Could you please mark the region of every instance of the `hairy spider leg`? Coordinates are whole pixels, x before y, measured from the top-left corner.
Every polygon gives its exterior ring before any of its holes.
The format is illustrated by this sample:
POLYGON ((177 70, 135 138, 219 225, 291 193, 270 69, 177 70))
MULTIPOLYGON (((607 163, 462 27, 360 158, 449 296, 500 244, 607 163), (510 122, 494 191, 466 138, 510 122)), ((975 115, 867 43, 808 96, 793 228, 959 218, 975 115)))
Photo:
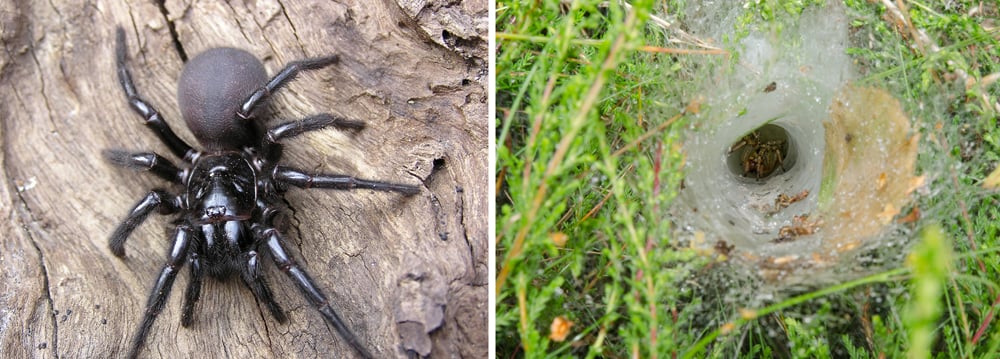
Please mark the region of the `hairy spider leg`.
POLYGON ((242 105, 237 113, 241 118, 246 119, 252 118, 259 106, 266 103, 274 92, 282 88, 296 77, 302 71, 308 71, 320 69, 338 62, 340 58, 336 55, 323 57, 313 58, 290 62, 277 74, 270 79, 266 85, 258 89, 247 98, 242 105))
POLYGON ((160 214, 173 214, 178 212, 182 207, 180 198, 161 189, 155 189, 150 192, 134 206, 126 218, 116 229, 111 236, 109 246, 113 254, 119 257, 125 257, 124 243, 134 230, 142 223, 146 220, 151 212, 158 209, 160 214))
POLYGON ((112 164, 122 167, 138 170, 148 171, 159 177, 172 183, 182 184, 184 179, 184 171, 175 166, 172 162, 162 156, 152 152, 132 153, 119 150, 107 149, 102 151, 103 156, 112 164))
POLYGON ((190 275, 182 309, 181 325, 185 327, 190 327, 193 323, 193 315, 194 307, 200 297, 200 292, 204 274, 204 270, 196 250, 189 253, 190 275))
POLYGON ((780 148, 776 149, 776 152, 778 167, 781 171, 783 173, 785 172, 784 163, 784 159, 780 148))
POLYGON ((164 266, 150 294, 142 322, 133 338, 132 345, 129 351, 128 358, 137 358, 139 352, 145 341, 151 327, 156 318, 161 312, 168 297, 177 273, 186 262, 191 233, 191 229, 186 225, 178 225, 174 237, 173 245, 167 262, 164 266))
POLYGON ((277 230, 273 228, 265 228, 261 226, 255 226, 254 232, 259 241, 265 242, 272 258, 280 270, 286 274, 299 288, 305 297, 324 317, 327 322, 334 327, 341 337, 347 341, 362 357, 370 359, 374 356, 366 349, 329 304, 328 300, 308 274, 296 264, 284 248, 283 241, 277 230))
POLYGON ((729 149, 728 153, 732 153, 736 151, 745 146, 749 145, 750 147, 754 147, 758 146, 759 139, 759 135, 757 131, 753 131, 752 133, 742 137, 740 141, 734 145, 729 149))
POLYGON ((359 130, 365 127, 364 122, 337 117, 330 114, 317 114, 300 120, 285 122, 270 128, 262 139, 261 147, 262 151, 261 156, 271 163, 277 162, 281 158, 282 152, 282 146, 279 141, 300 135, 306 132, 318 130, 331 126, 342 129, 359 130))
POLYGON ((246 265, 241 273, 241 277, 245 284, 249 287, 256 298, 260 301, 265 303, 272 315, 279 323, 283 323, 288 320, 280 306, 274 299, 272 294, 262 274, 258 257, 258 253, 255 249, 245 253, 246 259, 246 265))
POLYGON ((176 135, 154 107, 138 95, 129 70, 126 66, 126 57, 127 53, 124 29, 119 26, 116 31, 117 43, 116 49, 117 71, 120 83, 127 97, 131 108, 145 119, 145 123, 170 149, 176 156, 190 162, 197 157, 198 152, 176 135))

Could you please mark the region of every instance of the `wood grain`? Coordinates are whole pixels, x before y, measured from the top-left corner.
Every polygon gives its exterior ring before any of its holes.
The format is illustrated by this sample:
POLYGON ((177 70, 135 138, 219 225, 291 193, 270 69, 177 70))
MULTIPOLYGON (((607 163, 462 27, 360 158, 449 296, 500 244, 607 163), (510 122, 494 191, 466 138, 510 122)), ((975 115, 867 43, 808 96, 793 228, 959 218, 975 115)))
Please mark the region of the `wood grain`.
MULTIPOLYGON (((0 120, 2 133, 0 223, 0 351, 8 358, 114 358, 123 356, 144 309, 149 291, 166 258, 170 217, 153 216, 127 241, 124 261, 113 256, 107 246, 107 237, 135 202, 153 187, 179 192, 153 176, 111 166, 100 158, 101 149, 151 150, 169 157, 169 151, 128 107, 114 72, 114 26, 126 28, 131 70, 140 94, 158 108, 175 131, 192 145, 196 143, 179 116, 175 91, 183 60, 211 47, 228 46, 245 49, 261 58, 271 75, 295 59, 333 54, 342 56, 340 65, 303 75, 274 98, 272 124, 324 111, 367 122, 367 129, 354 133, 327 129, 289 140, 284 163, 301 168, 423 186, 421 194, 412 197, 367 191, 290 190, 286 198, 291 207, 286 235, 294 255, 325 292, 343 318, 378 357, 406 357, 406 347, 436 357, 485 357, 487 352, 487 187, 486 2, 413 2, 316 1, 150 2, 0 1, 0 40, 6 55, 0 57, 0 120)), ((268 259, 265 274, 290 319, 279 325, 239 281, 206 280, 192 328, 180 327, 180 305, 189 272, 182 270, 167 306, 153 328, 143 358, 279 358, 352 357, 353 353, 268 259)))

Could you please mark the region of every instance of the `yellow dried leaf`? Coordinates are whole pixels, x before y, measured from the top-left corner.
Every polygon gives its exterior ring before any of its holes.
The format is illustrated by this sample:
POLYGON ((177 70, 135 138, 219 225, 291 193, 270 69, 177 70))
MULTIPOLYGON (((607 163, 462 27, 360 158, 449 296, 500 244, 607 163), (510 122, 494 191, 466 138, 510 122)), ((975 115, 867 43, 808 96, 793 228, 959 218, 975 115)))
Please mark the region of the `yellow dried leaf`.
POLYGON ((691 114, 696 114, 700 112, 702 101, 703 103, 704 99, 700 97, 693 99, 686 107, 685 110, 686 113, 691 114))
POLYGON ((984 180, 982 186, 987 189, 997 189, 1000 185, 1000 166, 999 166, 991 172, 984 180))
POLYGON ((920 175, 922 176, 915 177, 911 179, 911 183, 906 192, 908 194, 910 194, 917 189, 925 185, 926 175, 920 175))
POLYGON ((571 321, 562 316, 559 316, 554 319, 550 326, 550 333, 549 338, 556 342, 561 342, 565 340, 569 334, 571 328, 575 323, 571 321))
POLYGON ((694 239, 693 244, 701 245, 705 242, 705 238, 706 236, 705 232, 696 230, 694 233, 694 239))
POLYGON ((564 246, 568 239, 568 235, 562 232, 551 232, 548 237, 554 245, 560 248, 564 247, 564 246))
POLYGON ((920 217, 920 212, 919 207, 913 207, 908 215, 897 220, 897 223, 903 224, 906 223, 912 223, 917 221, 920 217))
POLYGON ((705 232, 701 231, 695 231, 692 239, 689 244, 690 249, 694 250, 694 252, 701 256, 707 257, 711 257, 715 253, 714 250, 705 245, 706 241, 706 236, 705 232))
POLYGON ((849 241, 841 243, 840 247, 838 249, 839 252, 847 252, 851 251, 856 248, 861 244, 860 240, 849 240, 849 241))
POLYGON ((794 261, 798 259, 799 257, 795 255, 786 255, 788 256, 776 257, 778 258, 773 258, 773 264, 778 265, 778 266, 783 265, 794 262, 794 261))
POLYGON ((879 213, 878 216, 881 222, 885 224, 889 223, 900 211, 890 203, 885 205, 882 212, 879 213))

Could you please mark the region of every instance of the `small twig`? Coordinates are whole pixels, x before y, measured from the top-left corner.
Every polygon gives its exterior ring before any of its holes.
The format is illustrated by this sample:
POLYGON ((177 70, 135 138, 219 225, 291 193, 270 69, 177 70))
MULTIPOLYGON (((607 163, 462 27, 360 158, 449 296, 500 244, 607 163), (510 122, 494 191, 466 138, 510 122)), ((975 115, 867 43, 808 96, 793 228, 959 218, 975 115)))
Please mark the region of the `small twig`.
POLYGON ((961 299, 961 292, 958 286, 958 284, 953 276, 949 278, 949 281, 954 288, 954 292, 956 297, 955 302, 958 308, 958 316, 961 323, 961 327, 963 334, 965 338, 970 338, 969 328, 970 330, 968 315, 962 300, 961 299))
MULTIPOLYGON (((663 145, 662 141, 658 141, 657 148, 654 156, 653 169, 653 186, 652 190, 653 206, 653 214, 659 213, 659 203, 658 199, 660 191, 660 173, 662 165, 663 145)), ((653 324, 650 328, 650 346, 651 358, 657 359, 658 319, 657 309, 655 300, 649 300, 650 319, 653 324)), ((654 237, 651 235, 647 235, 646 248, 647 252, 652 251, 655 245, 654 237)), ((651 279, 647 281, 647 291, 651 298, 655 298, 655 289, 651 279)), ((637 281, 639 280, 640 275, 637 275, 637 281)), ((640 269, 639 274, 643 273, 640 269)))
POLYGON ((589 218, 601 208, 604 204, 610 197, 613 193, 609 190, 608 193, 589 211, 577 222, 582 222, 589 218))
MULTIPOLYGON (((713 55, 727 55, 728 51, 707 46, 704 50, 695 49, 671 48, 652 46, 638 46, 637 51, 657 53, 690 54, 713 55)), ((524 35, 509 33, 496 33, 496 39, 501 40, 524 41, 540 43, 550 43, 556 40, 552 37, 524 35)), ((607 40, 587 39, 573 39, 568 42, 572 45, 587 46, 601 46, 607 44, 607 40)))
MULTIPOLYGON (((923 55, 934 54, 940 51, 940 47, 932 40, 923 29, 917 29, 908 16, 909 12, 903 0, 896 0, 896 5, 890 0, 881 0, 891 18, 890 20, 894 21, 897 29, 901 32, 906 31, 916 44, 915 52, 923 55)), ((959 68, 955 68, 952 72, 964 83, 968 82, 969 75, 963 70, 959 68)), ((918 2, 914 2, 918 7, 922 7, 926 11, 934 12, 930 9, 925 7, 918 2)), ((953 61, 947 60, 948 65, 953 66, 953 61)))
POLYGON ((730 53, 728 51, 720 49, 708 49, 702 50, 692 49, 670 48, 661 47, 653 46, 643 46, 638 49, 640 51, 658 53, 687 54, 721 55, 727 55, 730 53))
MULTIPOLYGON (((534 148, 537 137, 540 131, 544 112, 539 112, 535 117, 531 129, 525 148, 534 148)), ((545 87, 541 101, 542 108, 548 108, 550 97, 558 77, 554 76, 549 78, 545 87)), ((526 162, 522 176, 522 191, 526 192, 530 191, 529 182, 532 166, 526 162)))
POLYGON ((500 171, 497 176, 495 188, 495 192, 493 193, 499 193, 501 192, 501 188, 506 174, 507 168, 508 167, 505 166, 501 167, 500 171))
POLYGON ((985 317, 983 322, 977 330, 971 341, 974 346, 981 338, 986 331, 990 324, 994 316, 994 310, 1000 303, 1000 295, 998 295, 994 301, 990 309, 987 313, 985 317))
POLYGON ((668 120, 660 124, 652 130, 648 131, 625 146, 619 149, 612 154, 612 157, 618 157, 633 147, 664 130, 679 119, 686 114, 687 110, 685 109, 668 120))
MULTIPOLYGON (((649 14, 649 21, 650 23, 663 29, 671 31, 675 33, 679 39, 668 39, 666 42, 690 45, 710 50, 721 50, 714 46, 710 45, 706 42, 676 27, 671 23, 664 19, 655 15, 649 14)), ((632 7, 629 3, 622 1, 623 6, 630 11, 632 7)), ((603 4, 607 7, 607 1, 603 4)))
MULTIPOLYGON (((519 311, 521 328, 521 332, 525 335, 527 334, 529 329, 528 326, 529 325, 527 313, 526 290, 522 287, 517 288, 517 295, 519 311)), ((522 341, 526 353, 531 353, 531 348, 527 346, 528 342, 522 341)))

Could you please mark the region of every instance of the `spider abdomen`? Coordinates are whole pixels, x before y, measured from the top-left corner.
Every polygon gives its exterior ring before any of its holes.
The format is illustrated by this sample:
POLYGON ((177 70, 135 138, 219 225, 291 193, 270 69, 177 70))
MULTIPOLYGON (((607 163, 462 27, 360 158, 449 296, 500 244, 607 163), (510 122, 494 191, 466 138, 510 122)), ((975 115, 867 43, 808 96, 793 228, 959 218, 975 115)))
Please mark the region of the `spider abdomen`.
POLYGON ((260 136, 260 125, 254 121, 241 118, 237 115, 244 100, 258 89, 264 86, 268 80, 264 66, 254 55, 242 50, 231 48, 214 48, 201 53, 186 63, 178 83, 178 99, 181 112, 186 123, 200 143, 208 150, 237 150, 258 144, 260 136))

